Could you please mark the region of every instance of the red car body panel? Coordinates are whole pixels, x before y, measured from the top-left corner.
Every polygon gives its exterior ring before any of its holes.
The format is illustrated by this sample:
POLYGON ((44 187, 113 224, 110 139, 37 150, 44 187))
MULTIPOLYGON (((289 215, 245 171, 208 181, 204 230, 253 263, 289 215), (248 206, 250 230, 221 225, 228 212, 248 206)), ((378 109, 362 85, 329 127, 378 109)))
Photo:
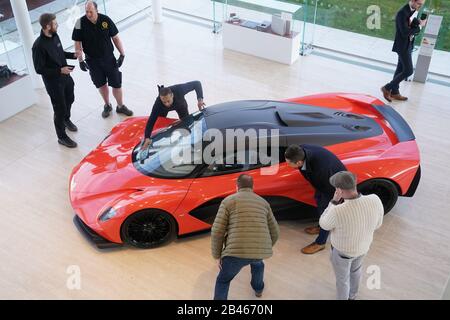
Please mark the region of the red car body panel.
MULTIPOLYGON (((70 178, 70 201, 77 216, 91 229, 106 240, 115 243, 122 243, 120 229, 125 219, 132 214, 145 209, 159 209, 171 214, 177 223, 178 235, 209 229, 211 225, 189 214, 192 210, 211 200, 228 196, 236 191, 236 179, 242 173, 235 173, 218 176, 183 179, 161 179, 143 175, 132 165, 132 152, 136 145, 142 140, 147 117, 137 117, 125 120, 112 129, 111 133, 96 149, 91 152, 74 168, 70 178), (105 222, 99 222, 100 215, 112 206, 117 212, 116 216, 105 222)), ((419 151, 415 140, 403 142, 399 142, 395 131, 377 110, 371 105, 384 105, 378 99, 365 95, 332 93, 285 100, 294 103, 330 108, 367 116, 375 120, 383 128, 383 133, 379 136, 326 146, 342 160, 349 170, 357 174, 358 183, 375 178, 389 179, 398 186, 400 195, 404 195, 411 185, 420 164, 419 151)), ((270 175, 262 175, 260 169, 245 172, 253 176, 255 183, 255 192, 263 196, 281 196, 314 206, 314 190, 298 171, 291 168, 285 163, 280 163, 276 179, 270 175)), ((175 119, 159 118, 155 126, 154 132, 173 123, 175 119)))

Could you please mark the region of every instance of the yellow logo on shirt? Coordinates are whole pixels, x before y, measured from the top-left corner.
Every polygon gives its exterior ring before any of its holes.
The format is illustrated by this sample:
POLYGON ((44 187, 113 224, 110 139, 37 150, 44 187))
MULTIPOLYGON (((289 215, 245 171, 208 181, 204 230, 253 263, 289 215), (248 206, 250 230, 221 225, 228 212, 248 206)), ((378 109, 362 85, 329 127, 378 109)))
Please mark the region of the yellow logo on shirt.
POLYGON ((108 23, 106 22, 102 22, 102 28, 104 29, 108 29, 108 23))

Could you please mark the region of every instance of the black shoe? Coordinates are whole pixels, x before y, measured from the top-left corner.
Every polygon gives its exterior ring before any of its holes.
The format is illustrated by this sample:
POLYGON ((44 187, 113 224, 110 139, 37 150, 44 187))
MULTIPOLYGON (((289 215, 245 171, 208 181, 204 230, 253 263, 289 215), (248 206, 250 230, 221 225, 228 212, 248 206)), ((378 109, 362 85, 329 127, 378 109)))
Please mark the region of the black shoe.
POLYGON ((106 104, 108 105, 104 105, 104 109, 102 113, 102 117, 105 118, 109 117, 110 114, 112 110, 112 108, 111 104, 106 104))
POLYGON ((116 112, 119 113, 121 113, 127 116, 132 116, 134 112, 129 109, 124 105, 120 106, 122 107, 117 106, 116 108, 116 112))
POLYGON ((58 139, 58 143, 65 146, 69 148, 75 148, 77 147, 77 143, 71 139, 68 136, 63 138, 58 139))
POLYGON ((64 121, 64 124, 66 128, 70 131, 75 132, 79 131, 78 130, 77 126, 72 122, 70 121, 72 120, 68 120, 64 121))

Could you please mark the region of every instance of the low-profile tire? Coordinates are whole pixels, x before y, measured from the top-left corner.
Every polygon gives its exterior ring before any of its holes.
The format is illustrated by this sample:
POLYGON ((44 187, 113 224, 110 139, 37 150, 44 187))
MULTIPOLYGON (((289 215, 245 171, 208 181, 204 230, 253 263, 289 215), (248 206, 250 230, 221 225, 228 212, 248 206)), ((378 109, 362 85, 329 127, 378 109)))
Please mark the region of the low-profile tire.
POLYGON ((372 194, 376 194, 381 200, 383 204, 384 210, 384 214, 387 214, 395 205, 397 201, 399 193, 396 185, 392 181, 384 179, 373 179, 361 183, 358 187, 359 192, 365 195, 372 194))
POLYGON ((157 210, 146 210, 135 213, 127 218, 122 225, 121 230, 121 235, 123 242, 135 247, 145 249, 154 248, 168 243, 172 241, 176 234, 176 223, 173 217, 169 214, 163 211, 157 210))

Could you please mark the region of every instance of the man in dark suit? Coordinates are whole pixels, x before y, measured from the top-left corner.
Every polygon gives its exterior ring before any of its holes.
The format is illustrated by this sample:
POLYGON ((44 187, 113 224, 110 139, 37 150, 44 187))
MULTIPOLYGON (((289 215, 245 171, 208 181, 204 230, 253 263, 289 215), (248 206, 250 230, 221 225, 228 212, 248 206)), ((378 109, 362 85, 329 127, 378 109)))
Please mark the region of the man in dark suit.
MULTIPOLYGON (((324 212, 330 202, 333 198, 335 190, 328 180, 336 173, 342 171, 347 171, 345 165, 330 151, 320 146, 303 144, 303 145, 290 145, 285 152, 285 157, 288 165, 299 170, 302 175, 315 189, 315 198, 317 205, 317 209, 319 216, 324 212)), ((329 233, 318 226, 305 228, 305 232, 309 234, 318 234, 317 238, 314 242, 302 249, 302 253, 307 254, 312 254, 324 249, 329 233)))
POLYGON ((396 33, 392 51, 398 53, 398 64, 392 81, 381 88, 385 99, 391 102, 393 99, 401 101, 406 101, 407 97, 401 95, 399 91, 399 84, 413 74, 412 50, 414 47, 415 36, 420 32, 422 26, 426 25, 426 20, 422 21, 416 18, 411 19, 415 12, 419 10, 424 4, 426 0, 410 0, 407 4, 398 11, 395 21, 396 21, 396 33))

